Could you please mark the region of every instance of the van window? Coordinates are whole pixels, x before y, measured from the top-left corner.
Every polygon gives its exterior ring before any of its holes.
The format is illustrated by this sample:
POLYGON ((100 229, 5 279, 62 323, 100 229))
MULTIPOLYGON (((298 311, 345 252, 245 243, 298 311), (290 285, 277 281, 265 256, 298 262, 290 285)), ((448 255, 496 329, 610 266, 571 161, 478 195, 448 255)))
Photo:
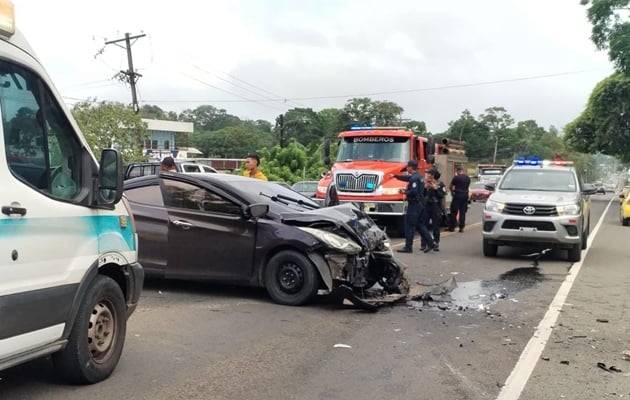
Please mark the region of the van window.
POLYGON ((81 152, 81 145, 72 128, 58 104, 54 101, 48 89, 36 75, 25 68, 0 59, 0 106, 4 135, 6 155, 10 171, 21 181, 39 191, 60 199, 72 199, 79 193, 81 152))

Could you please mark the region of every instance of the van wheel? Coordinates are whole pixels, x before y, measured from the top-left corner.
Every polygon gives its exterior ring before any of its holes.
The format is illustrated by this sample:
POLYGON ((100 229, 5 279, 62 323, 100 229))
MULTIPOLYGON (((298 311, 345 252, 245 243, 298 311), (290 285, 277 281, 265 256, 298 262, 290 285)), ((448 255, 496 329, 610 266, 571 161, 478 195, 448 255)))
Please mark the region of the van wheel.
POLYGON ((60 374, 71 383, 82 384, 95 383, 105 379, 112 373, 118 362, 123 348, 126 329, 126 323, 125 300, 121 289, 115 281, 108 277, 101 275, 97 275, 87 292, 83 302, 80 307, 65 349, 52 355, 53 361, 60 374))
POLYGON ((499 246, 490 244, 488 240, 487 239, 483 239, 483 255, 486 257, 496 257, 498 249, 498 247, 499 246))
POLYGON ((581 260, 581 243, 579 243, 574 245, 569 249, 568 250, 568 261, 575 262, 577 262, 581 260))
POLYGON ((271 298, 278 304, 296 306, 302 305, 316 295, 319 285, 319 276, 313 265, 306 256, 298 252, 289 250, 285 250, 280 252, 272 257, 268 263, 265 272, 265 287, 271 298))

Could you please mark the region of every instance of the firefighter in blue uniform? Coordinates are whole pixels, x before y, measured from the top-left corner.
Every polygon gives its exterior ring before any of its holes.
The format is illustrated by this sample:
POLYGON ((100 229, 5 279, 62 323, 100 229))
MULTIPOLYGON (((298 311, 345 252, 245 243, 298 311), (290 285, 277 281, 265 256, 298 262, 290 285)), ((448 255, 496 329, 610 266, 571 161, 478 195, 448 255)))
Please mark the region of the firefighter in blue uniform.
MULTIPOLYGON (((441 227, 443 219, 443 215, 442 202, 447 192, 444 184, 439 179, 441 175, 437 169, 433 168, 426 172, 425 179, 425 191, 424 195, 426 208, 427 220, 429 221, 432 228, 433 240, 435 244, 433 248, 434 251, 439 251, 439 247, 441 227)), ((423 239, 421 243, 421 250, 425 250, 427 246, 423 239)))
POLYGON ((418 165, 416 160, 410 160, 407 164, 406 169, 407 175, 394 174, 393 177, 402 181, 408 182, 407 188, 405 192, 407 201, 407 209, 405 217, 405 247, 397 251, 400 252, 411 253, 413 246, 413 238, 416 230, 418 230, 423 242, 427 244, 424 250, 425 253, 434 249, 435 245, 426 225, 427 220, 424 199, 424 182, 422 177, 417 170, 418 165))

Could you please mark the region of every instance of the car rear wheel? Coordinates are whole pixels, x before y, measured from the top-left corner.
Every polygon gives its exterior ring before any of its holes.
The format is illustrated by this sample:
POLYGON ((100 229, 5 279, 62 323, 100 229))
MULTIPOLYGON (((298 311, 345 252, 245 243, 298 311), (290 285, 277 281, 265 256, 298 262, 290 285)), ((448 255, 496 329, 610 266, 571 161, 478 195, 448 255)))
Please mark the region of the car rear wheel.
POLYGON ((581 253, 582 249, 581 247, 581 243, 578 243, 574 245, 569 249, 568 250, 568 260, 572 262, 577 262, 581 260, 581 253))
POLYGON ((488 240, 487 239, 483 239, 483 255, 487 257, 496 257, 498 249, 497 245, 490 244, 488 240))
POLYGON ((313 265, 306 256, 296 251, 288 250, 280 252, 272 257, 268 263, 265 272, 265 287, 271 298, 277 303, 285 305, 297 306, 302 305, 307 302, 316 295, 319 285, 319 276, 313 265))
POLYGON ((53 355, 53 361, 59 372, 64 378, 73 383, 82 384, 89 384, 98 382, 106 378, 112 373, 118 362, 123 349, 126 327, 125 299, 121 290, 117 283, 109 277, 98 275, 88 290, 84 300, 79 309, 65 349, 53 355))

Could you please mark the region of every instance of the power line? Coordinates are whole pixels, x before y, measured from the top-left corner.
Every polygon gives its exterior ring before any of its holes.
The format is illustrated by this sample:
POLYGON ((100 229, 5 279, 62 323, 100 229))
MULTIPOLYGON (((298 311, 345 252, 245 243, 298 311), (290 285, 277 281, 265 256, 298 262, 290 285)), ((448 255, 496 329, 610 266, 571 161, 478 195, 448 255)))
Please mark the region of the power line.
POLYGON ((236 93, 232 92, 211 84, 207 82, 182 72, 179 72, 183 75, 191 79, 220 91, 227 93, 233 96, 241 98, 241 102, 253 102, 263 106, 277 110, 283 111, 285 110, 262 103, 266 100, 249 99, 236 93))
MULTIPOLYGON (((275 99, 271 99, 266 96, 261 95, 251 91, 252 90, 242 88, 256 94, 261 97, 268 99, 266 100, 281 101, 285 102, 289 100, 288 99, 258 86, 236 77, 230 74, 213 67, 207 64, 206 65, 211 69, 220 73, 234 80, 244 84, 276 98, 275 99)), ((235 84, 218 76, 217 74, 209 72, 197 67, 203 71, 211 74, 237 87, 242 87, 235 84)), ((307 106, 303 104, 295 103, 299 106, 303 108, 307 108, 307 106)), ((188 56, 192 59, 195 60, 195 57, 188 56)))
POLYGON ((396 90, 355 94, 335 95, 290 98, 273 100, 254 100, 250 99, 240 100, 222 100, 224 99, 215 100, 147 100, 149 101, 165 103, 173 102, 188 103, 201 103, 205 102, 224 103, 262 102, 293 101, 325 100, 330 99, 361 97, 420 92, 442 90, 471 87, 483 86, 540 79, 562 76, 573 75, 593 71, 591 70, 581 70, 579 71, 572 71, 559 73, 547 74, 490 81, 485 81, 470 83, 421 88, 396 90))

